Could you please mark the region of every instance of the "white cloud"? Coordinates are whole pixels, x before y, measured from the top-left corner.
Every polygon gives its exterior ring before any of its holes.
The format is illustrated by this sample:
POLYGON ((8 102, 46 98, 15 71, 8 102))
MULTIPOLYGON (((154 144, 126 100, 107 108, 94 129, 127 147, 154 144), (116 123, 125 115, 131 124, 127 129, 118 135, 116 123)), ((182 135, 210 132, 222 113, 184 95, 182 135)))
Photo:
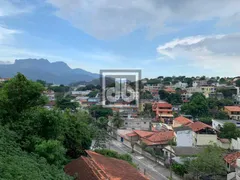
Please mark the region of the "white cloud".
POLYGON ((220 20, 229 18, 233 16, 239 21, 240 17, 233 15, 240 13, 240 0, 183 0, 179 1, 175 0, 94 0, 45 0, 51 5, 56 8, 56 15, 72 23, 76 27, 91 35, 101 39, 114 37, 124 35, 132 32, 140 28, 147 28, 151 36, 174 31, 176 27, 169 25, 176 23, 183 25, 182 23, 211 20, 215 19, 220 20))
POLYGON ((189 64, 195 67, 212 70, 217 73, 220 73, 224 75, 235 75, 240 74, 240 33, 236 34, 215 35, 209 36, 198 36, 188 37, 181 39, 177 39, 160 46, 157 49, 158 53, 162 56, 166 58, 175 59, 187 59, 189 62, 189 64))
POLYGON ((0 17, 7 16, 11 16, 20 14, 24 13, 28 13, 32 11, 33 10, 33 6, 28 4, 23 0, 19 1, 20 0, 0 0, 0 17))
POLYGON ((4 45, 11 44, 14 42, 14 35, 22 32, 17 30, 7 28, 2 26, 0 26, 0 45, 4 45))

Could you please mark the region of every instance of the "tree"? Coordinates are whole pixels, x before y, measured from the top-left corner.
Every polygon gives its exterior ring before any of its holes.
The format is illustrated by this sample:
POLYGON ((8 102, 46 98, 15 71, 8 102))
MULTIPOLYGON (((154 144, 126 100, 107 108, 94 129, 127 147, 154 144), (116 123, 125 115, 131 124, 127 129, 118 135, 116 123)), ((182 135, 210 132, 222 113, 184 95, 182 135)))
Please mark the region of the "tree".
POLYGON ((118 128, 119 128, 123 125, 123 121, 120 116, 119 112, 115 113, 111 122, 112 122, 113 126, 113 127, 118 128))
POLYGON ((226 84, 226 82, 225 78, 220 78, 219 83, 222 84, 226 84))
POLYGON ((58 97, 56 102, 56 106, 61 109, 63 110, 67 109, 76 110, 79 105, 77 102, 71 102, 71 99, 67 97, 58 97))
POLYGON ((227 88, 220 88, 222 89, 218 89, 217 92, 221 92, 223 94, 224 98, 230 98, 231 99, 233 95, 233 91, 231 89, 227 88))
POLYGON ((14 180, 31 179, 37 180, 48 179, 68 180, 72 179, 63 172, 62 168, 58 168, 57 166, 48 164, 45 158, 32 154, 26 152, 21 150, 21 149, 15 141, 17 138, 17 134, 14 132, 0 126, 0 168, 1 172, 0 175, 0 179, 16 179, 14 180))
POLYGON ((87 96, 91 98, 96 97, 96 96, 98 93, 98 91, 96 90, 92 91, 87 95, 87 96))
POLYGON ((223 156, 223 152, 221 148, 220 148, 215 145, 209 145, 201 152, 197 155, 197 158, 191 161, 188 170, 198 177, 201 176, 209 176, 209 175, 213 177, 213 179, 218 180, 217 175, 226 175, 226 172, 225 163, 222 156, 223 156))
POLYGON ((6 123, 6 122, 11 120, 12 121, 16 120, 23 111, 30 108, 43 105, 47 102, 45 97, 41 95, 44 90, 44 88, 41 84, 28 80, 27 80, 25 76, 19 73, 15 76, 15 77, 10 80, 0 89, 0 119, 3 119, 2 123, 6 123))
POLYGON ((45 87, 47 83, 45 82, 47 81, 39 80, 35 81, 41 84, 45 87))
POLYGON ((230 139, 234 138, 232 139, 237 139, 237 137, 240 137, 240 131, 235 124, 234 124, 230 122, 226 122, 220 129, 219 137, 224 138, 230 139))
POLYGON ((60 141, 54 140, 45 140, 40 143, 36 145, 35 146, 35 153, 36 153, 41 156, 45 158, 46 158, 47 162, 52 165, 53 164, 57 166, 61 166, 61 165, 66 163, 66 161, 65 154, 66 150, 63 146, 60 141))
POLYGON ((101 117, 97 119, 95 123, 95 124, 98 129, 106 130, 107 132, 108 126, 108 122, 109 122, 107 118, 103 117, 101 117))
POLYGON ((192 115, 194 118, 199 117, 203 117, 208 116, 209 112, 208 111, 208 106, 207 101, 204 95, 200 93, 194 93, 191 98, 189 103, 184 104, 181 109, 181 110, 183 113, 192 115))
POLYGON ((192 87, 193 81, 193 79, 191 78, 186 78, 185 77, 184 82, 188 84, 188 87, 192 87))
POLYGON ((159 90, 159 95, 161 100, 166 100, 169 94, 169 93, 163 90, 159 90))
POLYGON ((64 119, 63 133, 64 137, 63 144, 64 146, 67 150, 66 155, 72 158, 76 158, 83 154, 85 150, 90 148, 92 142, 92 138, 93 134, 91 134, 92 132, 90 128, 87 124, 84 123, 84 120, 82 120, 73 115, 72 116, 70 112, 66 112, 64 116, 65 121, 64 119))
POLYGON ((237 87, 240 87, 240 79, 237 79, 239 80, 235 80, 237 81, 235 82, 237 87))
POLYGON ((153 99, 153 98, 152 94, 148 91, 144 91, 146 92, 141 92, 140 97, 140 99, 153 99))
POLYGON ((111 115, 112 115, 112 109, 108 108, 105 108, 99 105, 93 105, 95 106, 91 106, 89 109, 89 111, 92 117, 95 117, 97 119, 100 117, 107 117, 111 115))
POLYGON ((171 93, 173 94, 169 94, 166 100, 167 102, 171 104, 176 105, 182 104, 182 100, 181 95, 177 93, 175 94, 171 93))

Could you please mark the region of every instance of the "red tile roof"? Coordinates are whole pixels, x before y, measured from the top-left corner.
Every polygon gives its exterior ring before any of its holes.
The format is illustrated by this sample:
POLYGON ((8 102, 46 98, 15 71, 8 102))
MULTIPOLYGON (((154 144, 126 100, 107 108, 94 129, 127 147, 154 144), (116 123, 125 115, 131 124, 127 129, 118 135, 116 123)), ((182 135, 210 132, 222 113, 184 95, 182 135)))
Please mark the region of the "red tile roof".
POLYGON ((150 137, 142 138, 141 139, 144 143, 150 146, 153 145, 161 145, 168 144, 168 142, 174 138, 174 132, 172 131, 162 131, 164 132, 159 132, 155 133, 151 136, 150 137))
POLYGON ((155 102, 154 104, 153 102, 153 107, 157 107, 168 108, 172 108, 172 105, 166 102, 155 102))
POLYGON ((134 132, 132 132, 125 135, 129 137, 138 136, 138 134, 134 132))
POLYGON ((224 106, 225 109, 232 112, 240 112, 240 107, 238 106, 224 106))
POLYGON ((189 124, 194 122, 189 119, 182 116, 180 116, 174 119, 174 121, 177 121, 179 123, 183 125, 186 125, 189 124))
POLYGON ((163 131, 165 132, 160 132, 156 133, 149 137, 147 139, 152 142, 157 142, 166 141, 170 140, 174 138, 174 132, 172 131, 163 131))
POLYGON ((203 129, 209 128, 214 129, 212 127, 199 121, 192 123, 188 125, 186 126, 188 126, 195 132, 199 131, 203 129))
POLYGON ((107 180, 105 179, 114 180, 147 180, 147 178, 140 173, 133 167, 127 162, 125 161, 113 158, 109 158, 92 151, 86 151, 89 157, 83 157, 83 156, 75 160, 74 160, 65 166, 64 171, 68 174, 72 176, 77 175, 77 180, 107 180))
POLYGON ((142 139, 142 137, 146 137, 150 136, 154 134, 154 132, 144 131, 138 130, 134 130, 134 132, 140 136, 142 139))
POLYGON ((225 156, 224 159, 229 165, 230 163, 230 166, 236 167, 236 161, 239 157, 240 159, 240 152, 234 152, 236 153, 232 153, 225 156))
POLYGON ((168 87, 163 90, 169 93, 173 93, 177 92, 173 89, 169 87, 168 87))

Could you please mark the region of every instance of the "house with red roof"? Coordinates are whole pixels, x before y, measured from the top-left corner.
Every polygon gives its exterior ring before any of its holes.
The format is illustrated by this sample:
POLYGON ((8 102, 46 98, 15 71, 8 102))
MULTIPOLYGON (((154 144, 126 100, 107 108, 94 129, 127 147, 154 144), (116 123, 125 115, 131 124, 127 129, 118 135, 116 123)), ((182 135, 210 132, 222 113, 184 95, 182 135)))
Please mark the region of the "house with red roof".
POLYGON ((88 156, 82 156, 77 159, 74 160, 67 164, 64 168, 65 173, 71 176, 74 176, 76 180, 147 180, 148 178, 143 175, 135 168, 127 162, 125 161, 113 158, 106 157, 102 155, 92 151, 86 151, 87 155, 88 156))
POLYGON ((226 106, 225 105, 224 110, 228 115, 230 119, 239 120, 240 120, 240 106, 226 106))
POLYGON ((168 124, 172 124, 173 114, 172 105, 166 102, 162 101, 158 102, 156 102, 152 103, 152 109, 154 113, 155 111, 156 115, 156 119, 164 123, 168 124))
POLYGON ((210 126, 206 124, 199 121, 192 123, 186 126, 190 127, 193 132, 193 140, 195 146, 199 146, 208 145, 214 143, 218 144, 217 143, 217 131, 210 126))
POLYGON ((185 117, 181 116, 178 117, 173 119, 173 126, 172 124, 173 128, 183 126, 188 125, 192 123, 193 123, 193 121, 185 117))
POLYGON ((226 163, 227 170, 229 174, 228 175, 228 179, 234 179, 239 180, 240 178, 240 152, 238 151, 239 152, 234 152, 226 155, 225 157, 224 155, 224 160, 226 163))

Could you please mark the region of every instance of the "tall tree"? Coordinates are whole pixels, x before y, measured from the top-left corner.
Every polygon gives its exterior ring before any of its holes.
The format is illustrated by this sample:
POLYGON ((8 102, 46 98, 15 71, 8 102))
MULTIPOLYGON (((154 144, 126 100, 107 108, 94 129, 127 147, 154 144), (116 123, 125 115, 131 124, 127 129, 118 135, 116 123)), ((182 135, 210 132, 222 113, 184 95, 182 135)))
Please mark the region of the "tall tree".
POLYGON ((212 176, 214 180, 216 180, 218 179, 217 175, 225 175, 227 174, 225 166, 225 163, 223 159, 223 150, 215 145, 209 145, 211 146, 207 146, 202 152, 198 154, 196 159, 195 159, 190 162, 189 171, 193 173, 196 176, 208 176, 208 175, 212 176))
POLYGON ((118 128, 119 128, 123 125, 123 121, 120 116, 119 112, 115 113, 111 122, 112 122, 113 126, 113 127, 118 128))
POLYGON ((220 130, 219 137, 224 138, 230 139, 234 138, 232 139, 237 139, 237 137, 240 137, 240 131, 235 124, 234 124, 230 122, 228 124, 228 122, 224 124, 223 127, 220 128, 220 130))
POLYGON ((46 104, 47 100, 43 95, 42 97, 42 92, 44 91, 44 87, 40 84, 29 80, 23 75, 19 73, 2 87, 0 90, 0 119, 2 119, 3 123, 7 123, 5 122, 11 120, 16 120, 19 116, 24 110, 29 109, 33 107, 40 106, 46 104))
POLYGON ((191 98, 189 103, 184 104, 181 109, 181 110, 183 113, 191 115, 196 118, 197 117, 203 117, 208 116, 208 106, 207 101, 204 95, 200 93, 194 93, 191 98))

